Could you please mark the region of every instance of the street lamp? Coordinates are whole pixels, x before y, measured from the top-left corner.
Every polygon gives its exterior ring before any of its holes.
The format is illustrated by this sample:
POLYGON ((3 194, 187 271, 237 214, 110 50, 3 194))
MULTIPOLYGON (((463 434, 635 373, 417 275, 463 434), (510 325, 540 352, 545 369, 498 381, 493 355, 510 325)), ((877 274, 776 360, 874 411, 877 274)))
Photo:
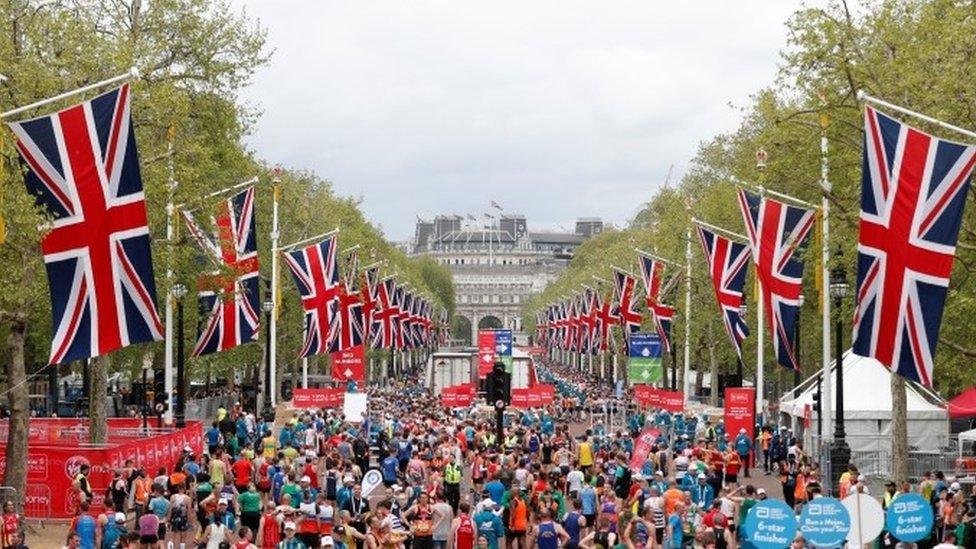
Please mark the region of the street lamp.
POLYGON ((800 367, 800 332, 802 312, 802 308, 805 301, 805 296, 801 292, 798 297, 798 306, 795 324, 793 348, 794 355, 797 367, 794 371, 794 390, 798 387, 802 381, 800 367))
MULTIPOLYGON (((737 367, 738 387, 744 387, 744 367, 741 354, 737 354, 737 367)), ((748 311, 748 306, 744 294, 743 299, 739 309, 740 319, 745 323, 745 317, 748 311)), ((762 327, 758 328, 762 330, 762 327)))
POLYGON ((834 267, 831 271, 829 290, 833 303, 835 318, 835 339, 836 399, 835 407, 836 411, 836 417, 834 435, 834 444, 831 450, 831 477, 836 480, 847 467, 850 459, 850 449, 846 442, 846 436, 844 424, 844 394, 843 365, 842 316, 841 312, 843 301, 848 292, 849 288, 846 278, 846 272, 842 265, 842 250, 838 247, 834 254, 834 267))
POLYGON ((177 309, 177 391, 175 409, 175 421, 177 429, 186 427, 185 408, 185 400, 186 394, 184 348, 184 328, 183 297, 187 294, 187 289, 185 285, 178 283, 172 287, 172 294, 176 301, 177 309))
POLYGON ((271 332, 270 327, 271 319, 271 315, 274 308, 274 302, 270 299, 266 299, 261 306, 265 314, 265 365, 264 388, 264 406, 266 407, 270 405, 272 392, 271 381, 271 332))

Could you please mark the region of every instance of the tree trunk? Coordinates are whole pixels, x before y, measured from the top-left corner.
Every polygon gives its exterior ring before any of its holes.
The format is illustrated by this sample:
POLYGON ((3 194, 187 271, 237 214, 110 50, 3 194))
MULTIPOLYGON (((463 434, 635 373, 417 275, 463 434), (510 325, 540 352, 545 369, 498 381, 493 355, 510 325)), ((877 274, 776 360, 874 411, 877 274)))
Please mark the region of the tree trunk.
POLYGON ((107 442, 107 408, 106 410, 108 372, 111 365, 110 355, 102 355, 92 360, 90 367, 90 383, 89 406, 90 428, 90 443, 95 444, 102 444, 107 442))
POLYGON ((892 478, 899 487, 902 482, 908 481, 908 456, 907 415, 906 381, 898 374, 892 372, 891 377, 892 414, 891 430, 892 434, 892 478))
POLYGON ((719 385, 718 380, 718 362, 715 355, 715 345, 709 345, 710 375, 710 389, 709 404, 714 407, 718 407, 719 398, 718 389, 719 385))
POLYGON ((15 493, 22 497, 14 499, 19 512, 22 511, 23 497, 26 484, 29 432, 28 389, 26 382, 26 375, 24 353, 26 322, 22 320, 16 320, 11 323, 8 341, 11 357, 7 366, 8 398, 10 411, 9 426, 5 455, 6 461, 3 484, 12 487, 15 493))
POLYGON ((696 396, 701 394, 703 379, 703 370, 702 366, 703 362, 702 357, 702 352, 705 345, 700 341, 695 353, 696 359, 696 365, 694 387, 694 393, 696 396))
POLYGON ((662 344, 662 376, 661 381, 662 387, 666 390, 670 390, 669 377, 669 369, 671 365, 671 357, 669 353, 665 353, 662 344), (667 355, 667 360, 664 359, 663 355, 667 355))

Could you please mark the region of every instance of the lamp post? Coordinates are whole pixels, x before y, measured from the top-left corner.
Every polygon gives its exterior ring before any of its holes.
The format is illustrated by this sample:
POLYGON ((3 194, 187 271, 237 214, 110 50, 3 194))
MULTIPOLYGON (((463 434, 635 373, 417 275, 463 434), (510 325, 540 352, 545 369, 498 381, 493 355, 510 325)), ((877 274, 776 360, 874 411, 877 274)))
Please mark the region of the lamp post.
POLYGON ((274 302, 270 299, 266 299, 261 306, 264 312, 266 321, 265 326, 265 364, 264 387, 264 407, 270 406, 272 394, 271 373, 271 330, 269 329, 271 321, 271 315, 274 308, 274 302))
POLYGON ((829 290, 832 298, 835 317, 835 349, 836 395, 835 404, 836 416, 834 434, 834 443, 831 449, 831 477, 836 482, 849 463, 850 459, 850 449, 846 442, 846 436, 844 424, 844 389, 842 356, 843 350, 841 308, 849 289, 845 270, 841 264, 842 252, 838 247, 834 254, 834 266, 830 274, 830 283, 829 290))
POLYGON ((797 315, 795 323, 793 350, 797 365, 797 369, 794 370, 794 390, 802 383, 801 372, 799 366, 801 362, 800 357, 800 343, 802 308, 805 301, 804 294, 800 293, 798 297, 798 306, 797 315))
POLYGON ((185 413, 185 369, 184 346, 184 330, 183 297, 187 294, 187 289, 185 285, 178 283, 173 285, 172 290, 172 294, 176 301, 177 309, 176 347, 177 355, 177 370, 176 374, 177 390, 175 410, 175 423, 177 428, 183 428, 186 426, 185 413))
POLYGON ((148 373, 151 365, 144 364, 142 370, 142 379, 141 410, 143 422, 143 431, 148 433, 148 417, 150 409, 147 397, 148 387, 148 373))
MULTIPOLYGON (((738 387, 744 387, 744 368, 741 353, 737 357, 737 367, 738 387)), ((743 301, 740 306, 739 312, 743 322, 748 311, 748 305, 743 294, 743 301)))

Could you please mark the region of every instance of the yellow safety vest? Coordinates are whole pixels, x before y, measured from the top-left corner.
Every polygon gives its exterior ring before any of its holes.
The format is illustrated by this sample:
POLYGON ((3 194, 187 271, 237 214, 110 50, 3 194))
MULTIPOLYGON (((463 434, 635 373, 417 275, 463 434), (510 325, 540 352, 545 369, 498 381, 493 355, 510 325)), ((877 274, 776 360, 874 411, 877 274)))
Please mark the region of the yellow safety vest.
POLYGON ((456 464, 452 463, 447 465, 444 470, 444 479, 445 483, 452 484, 457 484, 461 482, 462 475, 460 467, 456 464))

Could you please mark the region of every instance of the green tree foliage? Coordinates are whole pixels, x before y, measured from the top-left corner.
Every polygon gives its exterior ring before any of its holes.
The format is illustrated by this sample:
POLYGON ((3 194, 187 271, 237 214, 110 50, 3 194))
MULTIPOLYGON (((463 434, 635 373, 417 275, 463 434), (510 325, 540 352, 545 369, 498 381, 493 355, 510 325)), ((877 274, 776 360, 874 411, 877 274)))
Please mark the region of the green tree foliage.
MULTIPOLYGON (((177 219, 176 238, 166 242, 166 208, 172 181, 176 182, 172 201, 194 211, 205 226, 217 198, 202 202, 199 197, 258 175, 256 211, 261 277, 270 280, 270 242, 272 195, 269 170, 275 159, 261 160, 243 146, 243 139, 259 119, 257 111, 238 100, 238 94, 272 55, 260 24, 224 0, 58 0, 43 2, 12 0, 0 4, 0 71, 10 79, 0 86, 0 109, 6 110, 138 68, 143 77, 132 83, 132 108, 150 222, 160 316, 172 282, 194 288, 201 269, 197 252, 177 219), (175 271, 171 282, 165 278, 167 266, 175 271)), ((11 134, 5 128, 0 146, 0 210, 7 225, 7 242, 0 247, 0 280, 9 290, 0 295, 0 331, 5 334, 14 318, 27 323, 25 350, 29 370, 47 363, 50 341, 50 308, 39 241, 46 217, 25 190, 11 134)), ((337 196, 329 182, 315 174, 285 169, 282 176, 280 210, 282 245, 340 227, 340 248, 360 245, 361 263, 385 260, 385 274, 398 273, 400 280, 433 299, 437 305, 453 309, 453 291, 449 272, 408 257, 386 241, 380 229, 365 220, 357 200, 337 196)), ((293 364, 302 335, 302 315, 287 268, 281 264, 280 364, 293 364)), ((261 344, 252 344, 188 363, 191 379, 205 368, 223 376, 261 360, 261 344)), ((147 352, 161 365, 162 343, 134 346, 114 354, 112 368, 138 371, 147 352)), ((191 350, 199 317, 192 295, 186 302, 186 348, 191 350)), ((68 105, 82 98, 76 97, 21 116, 27 117, 68 105)), ((6 350, 0 350, 0 359, 7 360, 6 350)))
MULTIPOLYGON (((947 0, 873 0, 853 7, 836 0, 823 7, 801 9, 786 23, 787 42, 777 80, 754 94, 742 109, 743 119, 737 130, 704 140, 677 189, 661 188, 637 216, 628 230, 640 233, 647 246, 680 261, 688 219, 681 202, 688 200, 694 216, 741 233, 744 229, 734 195, 733 178, 767 187, 818 204, 825 193, 831 203, 831 246, 843 250, 839 264, 847 268, 848 280, 853 282, 861 176, 862 106, 857 100, 858 90, 967 128, 976 128, 976 92, 971 85, 976 77, 976 3, 947 0), (830 190, 824 193, 820 186, 820 141, 822 120, 829 140, 830 190), (768 167, 761 176, 756 170, 755 152, 761 148, 769 152, 768 167)), ((965 321, 976 313, 976 223, 967 204, 936 357, 935 384, 949 397, 972 383, 976 353, 971 323, 965 321)), ((711 343, 724 369, 733 368, 735 356, 719 321, 710 283, 705 274, 700 245, 694 237, 692 271, 692 366, 703 363, 711 343)), ((816 273, 821 253, 812 239, 802 254, 806 262, 801 363, 807 372, 820 364, 820 328, 816 273)), ((590 253, 584 245, 565 275, 526 307, 526 322, 533 322, 538 307, 564 294, 592 273, 607 276, 610 260, 633 265, 633 254, 626 258, 590 253)), ((747 320, 753 334, 746 342, 744 357, 755 357, 756 332, 754 292, 751 273, 746 287, 751 302, 747 320)), ((906 123, 959 142, 968 139, 907 117, 906 123)), ((675 335, 683 335, 684 305, 680 299, 675 335)), ((776 372, 770 348, 766 348, 767 372, 776 372)), ((849 298, 842 313, 848 319, 852 312, 849 298)), ((755 360, 746 358, 746 372, 752 371, 755 360)))

